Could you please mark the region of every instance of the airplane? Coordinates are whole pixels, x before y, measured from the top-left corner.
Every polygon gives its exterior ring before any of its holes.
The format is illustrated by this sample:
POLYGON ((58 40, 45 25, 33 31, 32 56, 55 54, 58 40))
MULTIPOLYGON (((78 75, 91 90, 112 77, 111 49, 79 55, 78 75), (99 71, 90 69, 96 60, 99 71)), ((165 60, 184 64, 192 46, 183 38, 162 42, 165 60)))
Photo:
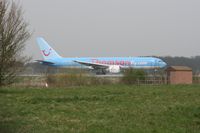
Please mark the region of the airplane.
POLYGON ((61 56, 41 37, 37 37, 37 44, 38 44, 42 54, 44 60, 36 60, 36 61, 41 63, 42 64, 55 67, 68 67, 85 68, 95 70, 97 71, 97 74, 102 74, 111 73, 115 74, 116 73, 120 73, 122 69, 132 68, 137 69, 158 69, 165 68, 167 64, 165 62, 158 58, 154 57, 93 57, 69 58, 65 58, 61 56))

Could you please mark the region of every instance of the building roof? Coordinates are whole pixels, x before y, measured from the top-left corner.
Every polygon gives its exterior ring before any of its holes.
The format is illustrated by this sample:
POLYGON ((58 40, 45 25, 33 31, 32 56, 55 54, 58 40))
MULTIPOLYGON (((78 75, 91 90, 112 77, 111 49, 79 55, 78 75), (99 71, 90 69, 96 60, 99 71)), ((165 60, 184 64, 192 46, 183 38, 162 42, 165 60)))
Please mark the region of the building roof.
POLYGON ((171 66, 166 69, 168 71, 191 71, 193 70, 189 67, 185 66, 171 66))

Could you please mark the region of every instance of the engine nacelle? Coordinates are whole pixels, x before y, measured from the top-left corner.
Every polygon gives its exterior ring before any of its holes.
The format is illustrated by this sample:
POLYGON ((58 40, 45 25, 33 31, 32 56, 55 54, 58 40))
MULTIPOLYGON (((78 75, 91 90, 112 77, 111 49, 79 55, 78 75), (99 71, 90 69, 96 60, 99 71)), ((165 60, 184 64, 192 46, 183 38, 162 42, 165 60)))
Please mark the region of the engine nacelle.
POLYGON ((110 67, 106 69, 108 72, 113 73, 119 73, 120 71, 120 66, 114 65, 110 65, 112 66, 108 66, 110 67))

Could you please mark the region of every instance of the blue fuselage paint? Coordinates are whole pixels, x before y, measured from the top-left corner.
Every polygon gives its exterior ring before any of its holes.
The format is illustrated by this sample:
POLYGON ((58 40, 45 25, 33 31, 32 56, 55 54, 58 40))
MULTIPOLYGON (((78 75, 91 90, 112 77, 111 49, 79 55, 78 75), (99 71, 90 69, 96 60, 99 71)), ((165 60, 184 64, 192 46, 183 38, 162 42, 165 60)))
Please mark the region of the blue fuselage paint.
POLYGON ((110 65, 118 65, 122 68, 131 68, 146 69, 163 68, 166 66, 166 63, 160 59, 159 58, 151 57, 96 57, 98 58, 92 57, 85 57, 81 58, 57 58, 46 60, 44 60, 55 63, 50 66, 61 67, 79 67, 83 68, 83 67, 87 68, 89 66, 85 66, 80 64, 74 61, 79 61, 93 63, 103 64, 110 65))

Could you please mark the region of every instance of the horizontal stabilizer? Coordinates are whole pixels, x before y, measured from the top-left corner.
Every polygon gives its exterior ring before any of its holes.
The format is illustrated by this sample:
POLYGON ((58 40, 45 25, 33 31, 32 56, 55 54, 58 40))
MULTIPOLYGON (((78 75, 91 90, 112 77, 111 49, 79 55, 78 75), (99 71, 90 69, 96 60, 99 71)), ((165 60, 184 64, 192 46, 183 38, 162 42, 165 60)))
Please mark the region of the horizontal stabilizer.
POLYGON ((40 60, 36 60, 37 62, 47 65, 53 65, 55 63, 48 61, 40 60))

